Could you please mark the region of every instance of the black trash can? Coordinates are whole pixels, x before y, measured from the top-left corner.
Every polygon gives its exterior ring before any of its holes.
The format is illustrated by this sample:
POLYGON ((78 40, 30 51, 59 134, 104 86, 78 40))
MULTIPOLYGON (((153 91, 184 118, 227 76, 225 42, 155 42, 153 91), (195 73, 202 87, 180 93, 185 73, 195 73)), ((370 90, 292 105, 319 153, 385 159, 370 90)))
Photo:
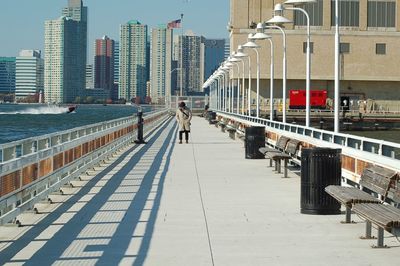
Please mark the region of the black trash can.
POLYGON ((260 152, 259 153, 259 148, 264 147, 265 147, 265 127, 258 127, 255 126, 251 127, 247 127, 245 130, 245 158, 248 159, 264 159, 264 155, 260 152))
POLYGON ((340 214, 340 204, 333 198, 324 191, 325 187, 331 185, 341 185, 341 149, 319 148, 315 148, 311 149, 303 149, 301 152, 301 213, 306 214, 340 214))
POLYGON ((212 112, 212 110, 209 114, 209 122, 211 123, 216 120, 216 116, 217 116, 216 112, 212 112))

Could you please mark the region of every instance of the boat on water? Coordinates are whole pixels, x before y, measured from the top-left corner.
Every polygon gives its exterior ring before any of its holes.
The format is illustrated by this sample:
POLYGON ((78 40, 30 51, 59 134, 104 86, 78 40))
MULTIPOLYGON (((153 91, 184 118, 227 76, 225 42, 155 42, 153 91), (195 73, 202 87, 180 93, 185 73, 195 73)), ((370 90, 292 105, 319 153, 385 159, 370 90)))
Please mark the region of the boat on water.
POLYGON ((77 105, 71 105, 67 107, 67 113, 71 113, 75 111, 76 111, 77 107, 77 105))

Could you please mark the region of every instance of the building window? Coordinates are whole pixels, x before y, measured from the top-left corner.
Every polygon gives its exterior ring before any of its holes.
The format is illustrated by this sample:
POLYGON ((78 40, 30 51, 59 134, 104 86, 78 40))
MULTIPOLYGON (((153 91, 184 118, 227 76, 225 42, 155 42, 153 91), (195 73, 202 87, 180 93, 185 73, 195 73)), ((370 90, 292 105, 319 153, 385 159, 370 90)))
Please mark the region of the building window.
MULTIPOLYGON (((305 11, 309 14, 310 20, 310 25, 313 26, 322 26, 323 24, 323 0, 317 0, 317 3, 309 3, 304 5, 304 7, 305 11)), ((294 24, 298 26, 305 26, 307 25, 307 21, 306 17, 302 12, 296 11, 294 13, 294 24)))
POLYGON ((377 43, 376 46, 376 54, 381 55, 385 55, 386 53, 386 44, 382 43, 377 43))
POLYGON ((385 27, 383 28, 395 27, 396 15, 396 4, 395 0, 388 0, 382 1, 373 0, 368 0, 368 27, 385 27))
MULTIPOLYGON (((342 0, 340 1, 339 2, 339 26, 346 27, 358 27, 359 25, 359 0, 342 0)), ((331 25, 335 27, 335 0, 332 0, 331 3, 332 8, 331 9, 331 25)))
MULTIPOLYGON (((303 42, 303 53, 306 53, 307 46, 307 42, 303 42)), ((313 48, 313 44, 315 43, 311 42, 310 43, 310 53, 311 53, 315 52, 313 51, 314 49, 313 48)))
POLYGON ((344 54, 346 53, 350 53, 350 43, 340 43, 340 53, 344 54))

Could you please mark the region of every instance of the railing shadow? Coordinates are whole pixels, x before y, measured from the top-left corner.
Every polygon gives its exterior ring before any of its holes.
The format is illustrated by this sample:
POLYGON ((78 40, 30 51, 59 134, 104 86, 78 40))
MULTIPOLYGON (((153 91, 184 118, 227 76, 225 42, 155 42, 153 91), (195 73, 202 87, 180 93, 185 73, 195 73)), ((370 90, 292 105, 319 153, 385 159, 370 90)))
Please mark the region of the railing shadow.
MULTIPOLYGON (((52 213, 47 216, 34 226, 21 237, 12 243, 0 253, 0 265, 10 262, 19 262, 28 265, 49 265, 58 262, 68 262, 79 263, 79 260, 91 260, 97 264, 108 265, 117 265, 125 258, 135 259, 131 264, 142 265, 146 258, 153 233, 157 214, 159 208, 165 177, 168 171, 171 155, 175 144, 176 132, 176 124, 172 125, 169 121, 161 127, 141 150, 132 156, 118 172, 114 174, 107 184, 82 207, 76 213, 70 220, 38 249, 30 258, 22 259, 13 259, 21 250, 32 242, 37 240, 41 233, 50 226, 55 224, 60 217, 70 209, 73 204, 77 203, 95 187, 99 181, 112 171, 115 167, 126 159, 138 146, 133 147, 127 151, 103 171, 91 179, 78 193, 74 195, 52 213), (118 222, 91 222, 98 212, 108 213, 102 207, 113 202, 108 199, 113 195, 118 194, 117 189, 123 187, 123 182, 133 182, 138 179, 125 179, 130 172, 149 151, 160 136, 170 126, 169 131, 159 150, 154 153, 153 161, 149 161, 149 169, 142 174, 141 183, 138 187, 133 199, 120 205, 125 207, 110 210, 110 216, 126 211, 118 222), (99 225, 103 228, 114 228, 115 230, 106 230, 108 235, 101 231, 98 235, 85 237, 85 227, 90 224, 95 226, 99 225), (78 241, 92 241, 79 252, 65 252, 75 245, 79 245, 78 241), (140 238, 134 235, 135 230, 141 222, 147 223, 144 235, 140 238), (130 248, 131 241, 140 241, 137 254, 132 254, 130 248), (150 211, 149 218, 145 221, 140 220, 143 211, 150 211), (150 209, 146 208, 146 202, 153 197, 153 205, 150 209), (158 175, 159 179, 156 191, 154 191, 154 181, 158 175), (161 166, 163 168, 161 174, 159 174, 161 166), (162 165, 163 161, 167 162, 162 165)), ((139 166, 138 175, 143 171, 139 166)))

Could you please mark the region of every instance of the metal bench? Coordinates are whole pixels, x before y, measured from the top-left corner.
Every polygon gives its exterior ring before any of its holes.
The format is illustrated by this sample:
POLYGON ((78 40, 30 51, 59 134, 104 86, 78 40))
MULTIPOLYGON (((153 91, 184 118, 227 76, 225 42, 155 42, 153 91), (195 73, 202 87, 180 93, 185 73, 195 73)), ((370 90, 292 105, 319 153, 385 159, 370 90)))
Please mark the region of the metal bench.
POLYGON ((345 223, 351 223, 351 210, 366 220, 366 229, 364 239, 372 239, 371 233, 372 223, 378 226, 378 236, 377 247, 381 248, 385 247, 383 243, 383 229, 397 236, 400 232, 400 210, 393 206, 382 204, 386 200, 393 202, 398 202, 400 193, 400 189, 398 183, 398 176, 396 172, 379 166, 371 166, 363 170, 360 182, 361 188, 365 191, 352 187, 330 186, 325 188, 326 192, 346 207, 346 219, 345 223), (375 196, 371 195, 370 193, 374 194, 375 196))
POLYGON ((366 203, 354 204, 353 210, 355 213, 362 217, 366 220, 366 234, 364 239, 374 239, 371 235, 372 223, 376 225, 378 230, 377 245, 372 247, 378 248, 382 248, 387 247, 384 243, 384 230, 396 236, 400 236, 400 209, 397 208, 391 205, 376 204, 366 203))
POLYGON ((229 135, 229 137, 234 140, 235 140, 236 136, 236 134, 239 124, 240 123, 236 122, 232 124, 227 123, 229 124, 226 125, 226 131, 228 131, 229 135))
POLYGON ((275 171, 281 174, 281 162, 284 161, 284 178, 287 178, 287 168, 288 162, 292 157, 296 155, 301 143, 300 141, 294 139, 290 139, 282 135, 278 140, 276 144, 276 149, 269 147, 263 147, 258 150, 265 155, 265 157, 270 159, 270 167, 272 167, 272 161, 276 162, 275 163, 275 171))

